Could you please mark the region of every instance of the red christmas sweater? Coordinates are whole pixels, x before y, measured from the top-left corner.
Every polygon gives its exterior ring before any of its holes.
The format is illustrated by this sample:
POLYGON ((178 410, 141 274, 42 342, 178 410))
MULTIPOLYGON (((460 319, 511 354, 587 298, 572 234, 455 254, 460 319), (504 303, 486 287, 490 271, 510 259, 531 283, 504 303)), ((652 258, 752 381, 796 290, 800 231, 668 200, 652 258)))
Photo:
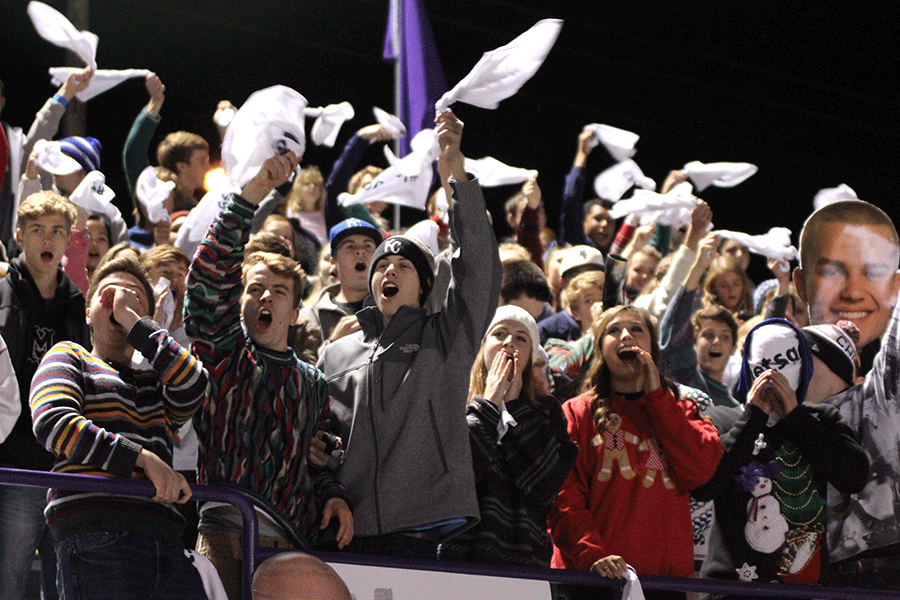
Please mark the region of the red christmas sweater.
POLYGON ((568 401, 562 406, 568 420, 568 434, 579 446, 578 457, 548 516, 549 529, 555 545, 551 567, 588 571, 598 559, 612 554, 621 556, 642 575, 690 577, 694 572, 692 527, 688 492, 711 478, 723 453, 715 426, 699 414, 696 403, 689 398, 690 388, 681 387, 680 400, 661 388, 633 400, 614 395, 607 401, 610 408, 604 433, 598 435, 590 410, 592 394, 584 394, 568 401))

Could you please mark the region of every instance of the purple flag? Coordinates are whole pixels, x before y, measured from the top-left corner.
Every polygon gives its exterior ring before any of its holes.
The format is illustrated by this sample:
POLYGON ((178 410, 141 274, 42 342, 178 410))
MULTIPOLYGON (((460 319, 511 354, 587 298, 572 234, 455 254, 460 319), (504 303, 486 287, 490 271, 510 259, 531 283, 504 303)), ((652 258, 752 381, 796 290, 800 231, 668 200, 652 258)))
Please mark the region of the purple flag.
POLYGON ((406 126, 407 135, 403 140, 400 156, 404 156, 410 152, 409 142, 420 130, 433 127, 435 102, 447 91, 446 81, 425 9, 420 0, 391 0, 383 53, 383 59, 390 61, 399 61, 397 95, 397 115, 406 126), (397 9, 399 12, 399 30, 396 41, 393 25, 397 9))

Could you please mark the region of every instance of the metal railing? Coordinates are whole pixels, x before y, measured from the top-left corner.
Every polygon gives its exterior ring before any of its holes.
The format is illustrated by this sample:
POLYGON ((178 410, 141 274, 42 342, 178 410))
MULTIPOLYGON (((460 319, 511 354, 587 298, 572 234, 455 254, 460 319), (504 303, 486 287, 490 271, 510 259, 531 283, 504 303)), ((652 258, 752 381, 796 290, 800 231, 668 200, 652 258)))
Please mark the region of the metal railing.
MULTIPOLYGON (((563 586, 609 587, 621 592, 622 582, 599 577, 595 574, 577 571, 442 561, 417 560, 343 553, 311 552, 326 562, 429 571, 548 581, 563 586)), ((850 588, 833 588, 814 585, 800 585, 761 583, 692 578, 659 577, 642 575, 640 579, 642 588, 650 590, 670 590, 728 595, 833 600, 885 600, 898 598, 898 592, 879 591, 850 588)), ((100 492, 152 497, 155 493, 154 485, 147 480, 110 478, 4 468, 0 468, 0 485, 18 485, 34 487, 49 487, 73 491, 100 492)), ((243 543, 242 581, 243 597, 248 600, 252 597, 251 589, 252 577, 257 565, 267 558, 285 550, 258 547, 255 542, 258 537, 258 523, 254 506, 247 496, 232 488, 191 484, 194 500, 224 502, 234 505, 241 513, 243 520, 243 543)))

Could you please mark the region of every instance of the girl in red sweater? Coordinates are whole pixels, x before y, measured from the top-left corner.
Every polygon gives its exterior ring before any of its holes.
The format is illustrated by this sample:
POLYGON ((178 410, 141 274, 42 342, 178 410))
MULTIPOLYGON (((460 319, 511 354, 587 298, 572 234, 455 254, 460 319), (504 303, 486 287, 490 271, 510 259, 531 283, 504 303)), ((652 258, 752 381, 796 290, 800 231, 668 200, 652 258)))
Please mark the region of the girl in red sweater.
POLYGON ((714 473, 722 453, 715 426, 700 415, 694 398, 703 392, 678 386, 661 375, 658 337, 654 319, 641 308, 619 306, 606 311, 595 325, 594 361, 585 381, 589 391, 564 403, 570 437, 579 445, 579 455, 552 508, 548 520, 555 546, 552 567, 594 571, 605 577, 622 578, 628 564, 634 567, 638 574, 691 577, 694 571, 692 530, 688 491, 706 482, 714 473))

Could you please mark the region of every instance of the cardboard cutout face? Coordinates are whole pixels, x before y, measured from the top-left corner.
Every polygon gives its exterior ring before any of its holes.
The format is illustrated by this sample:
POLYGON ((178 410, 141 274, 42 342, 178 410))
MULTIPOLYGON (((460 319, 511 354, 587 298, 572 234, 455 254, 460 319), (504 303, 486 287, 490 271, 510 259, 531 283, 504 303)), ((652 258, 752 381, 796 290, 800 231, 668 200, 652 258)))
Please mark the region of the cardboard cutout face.
POLYGON ((836 222, 825 222, 817 226, 814 245, 804 268, 795 271, 794 280, 801 298, 808 304, 811 324, 833 324, 842 319, 853 321, 860 330, 860 348, 881 337, 886 329, 891 313, 896 303, 900 281, 897 271, 900 249, 894 241, 887 226, 836 222))

